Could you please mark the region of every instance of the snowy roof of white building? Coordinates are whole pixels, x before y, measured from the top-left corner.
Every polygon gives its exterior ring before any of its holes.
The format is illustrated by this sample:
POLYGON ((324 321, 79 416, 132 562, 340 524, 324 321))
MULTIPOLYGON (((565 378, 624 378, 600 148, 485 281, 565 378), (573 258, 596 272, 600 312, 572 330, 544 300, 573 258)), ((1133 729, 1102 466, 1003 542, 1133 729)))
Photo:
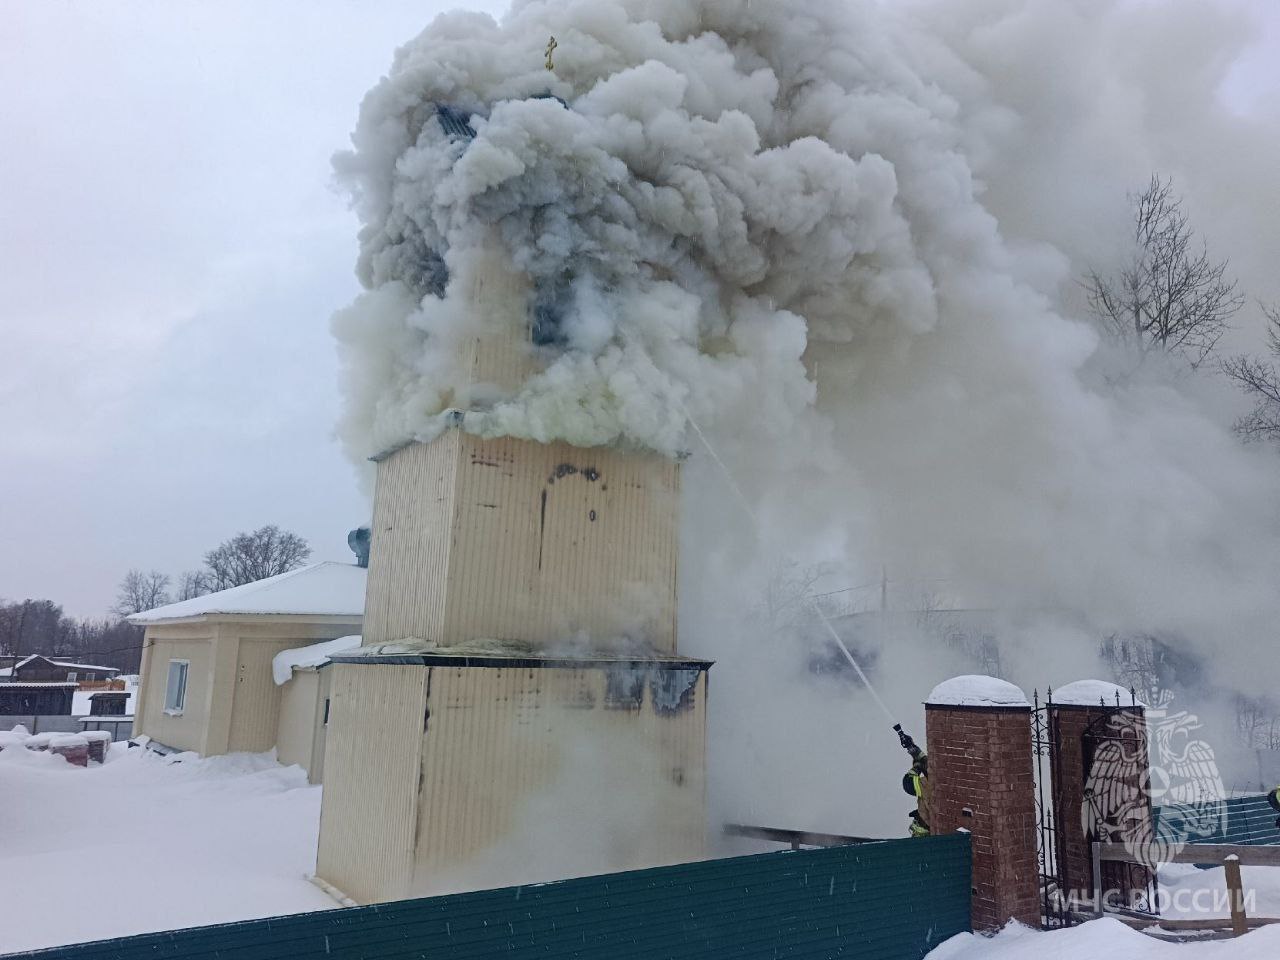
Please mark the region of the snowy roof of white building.
POLYGON ((1104 705, 1108 707, 1146 707, 1144 703, 1128 690, 1112 682, 1093 679, 1087 679, 1070 683, 1052 691, 1051 698, 1053 704, 1057 705, 1098 707, 1104 705))
POLYGON ((211 594, 163 606, 135 614, 127 618, 131 623, 144 624, 189 619, 212 615, 285 615, 360 618, 363 614, 367 570, 354 564, 325 561, 309 565, 279 575, 211 594))
POLYGON ((294 669, 316 668, 328 662, 330 655, 354 649, 360 646, 362 639, 361 635, 351 635, 302 647, 285 650, 275 655, 272 662, 273 678, 276 685, 282 685, 290 680, 294 669))
POLYGON ((980 675, 963 675, 944 681, 935 687, 926 701, 926 705, 938 705, 995 708, 1030 707, 1030 705, 1021 689, 1015 685, 1001 679, 980 675))

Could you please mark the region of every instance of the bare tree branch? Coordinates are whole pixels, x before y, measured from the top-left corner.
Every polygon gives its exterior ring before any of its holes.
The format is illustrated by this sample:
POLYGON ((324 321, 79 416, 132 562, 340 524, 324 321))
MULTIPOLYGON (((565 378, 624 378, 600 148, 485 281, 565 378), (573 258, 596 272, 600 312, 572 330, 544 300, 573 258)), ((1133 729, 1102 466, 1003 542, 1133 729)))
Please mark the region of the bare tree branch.
POLYGON ((1275 363, 1280 360, 1280 305, 1260 305, 1267 320, 1268 349, 1274 360, 1245 355, 1234 356, 1222 362, 1222 371, 1254 400, 1254 409, 1236 422, 1235 429, 1244 438, 1251 441, 1280 440, 1280 372, 1275 363))
POLYGON ((120 583, 117 595, 117 602, 113 610, 121 618, 166 604, 169 600, 167 592, 170 580, 168 576, 154 569, 146 573, 136 569, 131 569, 120 583))
POLYGON ((310 556, 311 550, 305 539, 269 524, 251 533, 240 533, 205 555, 209 586, 214 590, 226 589, 284 573, 301 565, 310 556))
POLYGON ((1112 276, 1091 269, 1084 281, 1091 310, 1110 334, 1144 354, 1153 350, 1182 355, 1194 369, 1212 354, 1228 326, 1229 319, 1244 305, 1235 280, 1227 276, 1227 261, 1212 261, 1203 242, 1197 246, 1180 198, 1173 193, 1171 181, 1153 175, 1145 191, 1130 198, 1133 204, 1135 253, 1131 263, 1112 276))

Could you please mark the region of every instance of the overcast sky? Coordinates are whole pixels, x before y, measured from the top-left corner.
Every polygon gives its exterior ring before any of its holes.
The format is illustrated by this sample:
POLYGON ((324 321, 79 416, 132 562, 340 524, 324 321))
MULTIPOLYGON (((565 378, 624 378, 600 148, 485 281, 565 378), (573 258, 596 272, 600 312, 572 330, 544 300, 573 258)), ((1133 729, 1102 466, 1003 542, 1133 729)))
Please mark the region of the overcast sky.
MULTIPOLYGON (((392 51, 452 2, 65 3, 52 0, 0 0, 0 132, 0 599, 49 598, 79 617, 106 613, 121 575, 132 566, 177 573, 198 566, 203 552, 237 531, 275 522, 310 539, 317 559, 347 560, 346 531, 367 519, 367 504, 331 435, 338 402, 329 315, 354 296, 355 220, 330 185, 330 155, 346 143, 361 96, 388 67, 392 51)), ((1275 64, 1280 61, 1280 14, 1259 1, 1260 42, 1233 73, 1223 95, 1242 110, 1276 93, 1275 64)), ((471 1, 466 6, 498 13, 506 4, 471 1)))

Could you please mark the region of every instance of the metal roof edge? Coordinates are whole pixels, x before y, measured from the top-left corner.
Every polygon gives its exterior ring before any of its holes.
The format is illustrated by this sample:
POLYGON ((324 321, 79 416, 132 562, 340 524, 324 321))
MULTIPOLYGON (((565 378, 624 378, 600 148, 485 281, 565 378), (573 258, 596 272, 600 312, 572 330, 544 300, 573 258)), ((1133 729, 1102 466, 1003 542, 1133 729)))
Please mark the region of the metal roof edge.
POLYGON ((541 657, 509 655, 445 654, 393 654, 376 655, 336 654, 328 656, 329 663, 441 666, 481 668, 532 668, 575 669, 619 666, 628 668, 693 669, 704 672, 709 670, 714 661, 674 656, 648 658, 591 656, 578 658, 568 657, 541 657))

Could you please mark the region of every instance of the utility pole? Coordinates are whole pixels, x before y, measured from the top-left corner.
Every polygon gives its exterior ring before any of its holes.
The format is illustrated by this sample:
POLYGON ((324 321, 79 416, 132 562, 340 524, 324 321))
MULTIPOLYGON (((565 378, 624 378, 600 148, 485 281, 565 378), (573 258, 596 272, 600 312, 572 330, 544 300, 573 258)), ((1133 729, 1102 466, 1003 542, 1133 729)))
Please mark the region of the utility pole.
POLYGON ((880 598, 880 610, 882 613, 887 612, 887 599, 888 587, 887 566, 882 564, 882 572, 880 598))

